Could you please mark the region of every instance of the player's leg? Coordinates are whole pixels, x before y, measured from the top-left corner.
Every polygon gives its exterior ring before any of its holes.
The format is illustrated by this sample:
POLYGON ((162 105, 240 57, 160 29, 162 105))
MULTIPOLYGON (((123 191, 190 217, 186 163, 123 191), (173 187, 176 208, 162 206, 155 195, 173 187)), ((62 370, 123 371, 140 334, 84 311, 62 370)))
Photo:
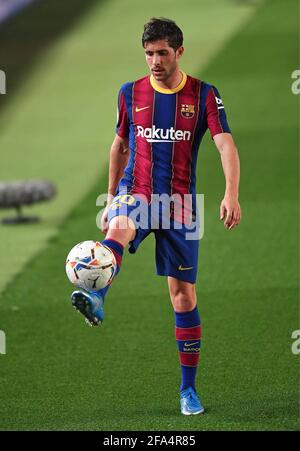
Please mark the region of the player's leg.
MULTIPOLYGON (((120 270, 124 248, 128 243, 134 239, 136 232, 135 225, 131 219, 124 215, 123 215, 113 217, 109 223, 109 227, 105 238, 101 243, 110 249, 114 255, 117 265, 116 271, 114 277, 117 275, 120 270)), ((87 292, 83 290, 75 290, 71 296, 71 301, 75 309, 84 315, 88 324, 92 326, 100 325, 103 321, 104 317, 103 306, 105 296, 111 284, 100 290, 91 292, 87 292)))
MULTIPOLYGON (((116 260, 117 266, 116 272, 114 277, 119 273, 121 266, 124 249, 128 244, 128 243, 134 239, 136 232, 135 224, 130 218, 124 215, 120 215, 112 218, 109 223, 108 230, 106 234, 105 239, 101 241, 102 244, 110 248, 114 255, 116 260)), ((99 293, 103 298, 109 289, 110 285, 99 291, 99 293)))
POLYGON ((174 310, 175 318, 175 327, 176 339, 178 347, 182 378, 180 389, 180 396, 181 410, 183 414, 193 414, 202 413, 204 410, 196 393, 195 382, 199 358, 201 331, 200 319, 197 304, 195 285, 197 272, 198 258, 198 250, 199 240, 195 239, 187 239, 186 229, 182 227, 178 229, 172 227, 169 229, 161 229, 156 232, 156 260, 157 274, 161 275, 168 276, 169 293, 174 310))
POLYGON ((117 270, 115 275, 117 275, 120 269, 122 261, 123 252, 128 243, 134 239, 136 232, 135 224, 130 218, 124 215, 120 215, 112 218, 109 223, 108 230, 106 234, 105 238, 101 243, 110 248, 114 255, 116 259, 117 265, 117 270))
MULTIPOLYGON (((137 196, 129 194, 120 194, 115 197, 108 211, 108 230, 105 238, 101 243, 110 249, 114 254, 117 264, 117 268, 114 277, 118 274, 121 265, 124 248, 130 242, 129 253, 135 253, 140 243, 148 236, 151 231, 148 212, 149 206, 145 199, 141 195, 137 196)), ((81 290, 77 290, 73 292, 71 298, 73 306, 85 316, 89 325, 98 325, 102 323, 104 314, 103 311, 103 305, 105 296, 111 284, 100 290, 92 292, 88 292, 81 290)))
POLYGON ((201 325, 200 318, 197 306, 197 301, 195 284, 177 279, 173 277, 168 277, 168 282, 170 297, 173 306, 175 317, 175 335, 178 347, 182 378, 180 387, 181 399, 181 410, 185 415, 203 413, 204 410, 196 393, 196 376, 199 360, 201 341, 201 325))
POLYGON ((120 215, 122 216, 117 216, 113 217, 109 223, 108 230, 106 234, 105 240, 110 239, 114 240, 120 243, 124 248, 131 241, 133 240, 136 233, 135 225, 131 219, 124 215, 120 215))

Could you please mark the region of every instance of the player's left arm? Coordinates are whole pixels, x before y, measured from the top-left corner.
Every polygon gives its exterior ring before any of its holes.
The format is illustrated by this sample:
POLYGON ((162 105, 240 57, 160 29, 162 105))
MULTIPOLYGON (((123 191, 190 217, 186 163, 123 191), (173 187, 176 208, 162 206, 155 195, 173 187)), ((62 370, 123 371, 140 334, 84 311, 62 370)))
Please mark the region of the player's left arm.
POLYGON ((225 194, 220 206, 220 219, 224 221, 224 226, 229 229, 232 229, 240 223, 241 219, 241 209, 238 198, 239 194, 240 166, 240 162, 238 152, 231 134, 229 133, 221 133, 214 135, 213 139, 220 154, 224 174, 226 183, 225 194))
POLYGON ((240 166, 238 152, 233 140, 227 120, 224 106, 219 92, 215 86, 210 86, 206 98, 206 112, 207 124, 213 139, 220 153, 226 184, 225 194, 220 206, 220 219, 224 221, 224 227, 231 229, 238 225, 241 219, 241 210, 238 199, 239 190, 240 166))

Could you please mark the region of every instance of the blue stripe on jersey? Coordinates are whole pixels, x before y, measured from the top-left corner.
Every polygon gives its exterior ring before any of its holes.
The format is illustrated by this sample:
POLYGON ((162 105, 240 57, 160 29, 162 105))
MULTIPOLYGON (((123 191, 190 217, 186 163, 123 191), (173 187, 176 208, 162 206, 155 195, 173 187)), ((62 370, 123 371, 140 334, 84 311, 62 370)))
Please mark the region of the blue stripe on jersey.
POLYGON ((202 81, 201 80, 200 95, 200 104, 201 120, 202 138, 208 127, 206 116, 206 104, 207 96, 211 87, 212 86, 208 84, 202 81))
MULTIPOLYGON (((153 193, 162 193, 171 194, 172 164, 173 146, 173 142, 154 142, 152 145, 153 171, 152 169, 153 193)), ((166 136, 167 130, 173 127, 175 130, 177 94, 166 94, 155 92, 154 110, 153 117, 153 124, 157 128, 163 129, 162 136, 166 136)))
POLYGON ((129 121, 132 121, 132 94, 133 90, 134 82, 129 82, 127 83, 126 83, 121 86, 120 93, 123 92, 125 100, 127 112, 129 119, 129 121))

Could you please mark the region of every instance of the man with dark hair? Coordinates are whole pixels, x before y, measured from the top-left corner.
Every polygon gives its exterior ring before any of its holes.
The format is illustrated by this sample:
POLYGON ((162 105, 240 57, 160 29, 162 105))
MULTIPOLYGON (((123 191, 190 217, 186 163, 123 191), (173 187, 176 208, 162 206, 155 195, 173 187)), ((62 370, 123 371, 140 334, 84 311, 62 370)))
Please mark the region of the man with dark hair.
POLYGON ((166 40, 171 48, 175 51, 183 45, 183 36, 182 32, 175 22, 171 20, 164 18, 152 18, 149 22, 145 24, 144 28, 144 32, 142 38, 142 46, 145 47, 145 43, 152 42, 159 40, 166 40))
MULTIPOLYGON (((205 132, 208 128, 220 154, 226 182, 225 194, 220 206, 220 216, 226 228, 231 230, 240 223, 241 211, 238 200, 239 176, 239 157, 228 125, 224 108, 219 92, 214 86, 187 75, 179 69, 179 61, 184 51, 182 32, 173 20, 153 18, 145 25, 142 42, 151 75, 123 85, 120 90, 118 100, 118 119, 115 138, 111 147, 109 172, 108 203, 102 218, 102 231, 107 234, 102 243, 111 249, 117 260, 117 273, 120 268, 124 246, 129 245, 129 253, 135 253, 140 243, 152 232, 156 236, 156 266, 158 275, 167 276, 169 291, 175 315, 175 334, 178 347, 182 378, 180 390, 181 412, 186 415, 203 413, 204 409, 196 391, 195 382, 200 350, 201 324, 198 311, 195 285, 197 272, 199 236, 189 236, 193 226, 197 229, 199 215, 196 203, 196 165, 198 149, 205 132), (170 199, 169 208, 154 208, 157 196, 165 196, 170 199), (145 213, 141 221, 133 213, 142 206, 145 213), (169 220, 168 228, 163 226, 162 222, 167 216, 169 220), (178 210, 178 203, 182 208, 178 210)), ((82 290, 73 292, 72 303, 94 326, 103 322, 103 301, 108 287, 96 292, 88 293, 82 290)))

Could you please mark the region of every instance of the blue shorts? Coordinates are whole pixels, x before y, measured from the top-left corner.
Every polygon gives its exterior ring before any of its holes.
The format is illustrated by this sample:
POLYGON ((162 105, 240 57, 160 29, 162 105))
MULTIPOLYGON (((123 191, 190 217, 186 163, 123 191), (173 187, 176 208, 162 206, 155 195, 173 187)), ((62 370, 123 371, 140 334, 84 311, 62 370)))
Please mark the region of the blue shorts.
POLYGON ((136 228, 136 234, 134 239, 129 244, 129 253, 135 253, 140 244, 150 233, 154 233, 156 242, 156 271, 157 275, 166 276, 170 276, 180 280, 192 283, 196 282, 198 263, 198 258, 199 238, 195 238, 195 227, 188 227, 165 214, 162 205, 155 206, 144 201, 139 196, 128 194, 121 194, 115 196, 108 213, 108 223, 113 217, 124 215, 132 219, 136 228))

